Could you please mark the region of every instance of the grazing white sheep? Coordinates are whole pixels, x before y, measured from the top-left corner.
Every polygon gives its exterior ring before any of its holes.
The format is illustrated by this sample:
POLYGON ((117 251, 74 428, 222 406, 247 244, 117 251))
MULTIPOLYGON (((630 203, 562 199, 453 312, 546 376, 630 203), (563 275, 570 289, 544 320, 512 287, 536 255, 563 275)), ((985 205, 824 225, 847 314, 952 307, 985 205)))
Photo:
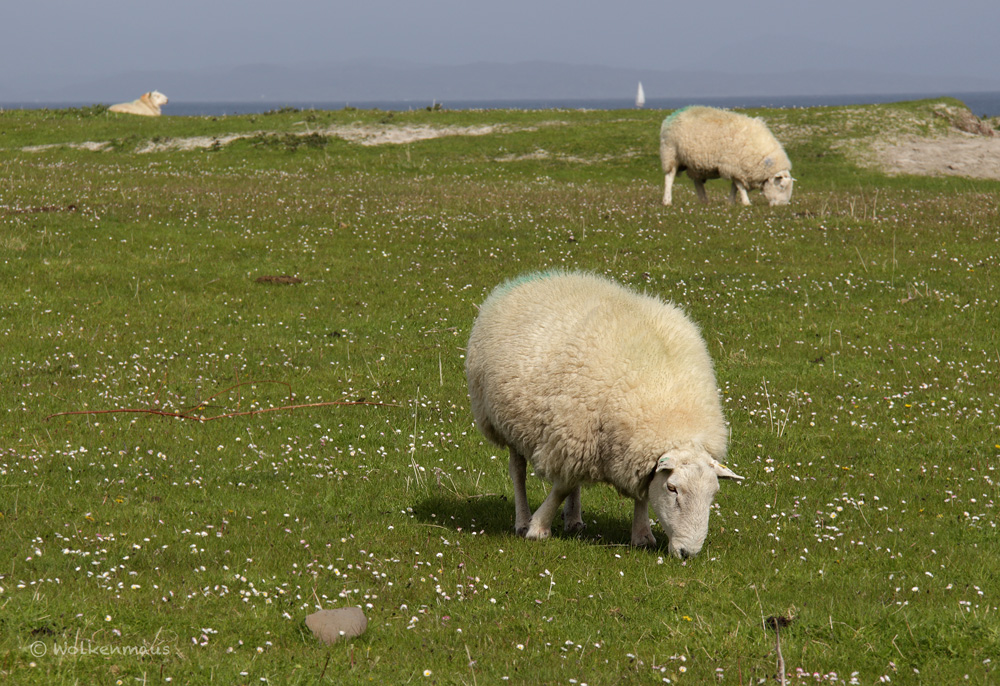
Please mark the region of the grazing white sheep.
POLYGON ((152 91, 144 94, 138 99, 128 103, 122 103, 113 105, 108 108, 111 112, 136 114, 146 116, 161 116, 161 111, 160 107, 168 103, 168 98, 163 94, 158 91, 152 91))
POLYGON ((737 192, 743 205, 749 205, 748 189, 760 189, 771 205, 789 204, 794 180, 791 175, 791 163, 780 144, 761 119, 714 108, 697 106, 680 109, 669 116, 661 123, 660 156, 665 177, 664 206, 672 203, 672 186, 676 173, 685 170, 694 183, 698 198, 703 202, 707 201, 704 185, 706 179, 725 178, 732 181, 730 201, 735 201, 737 192))
POLYGON ((635 501, 632 535, 633 545, 655 545, 649 518, 650 502, 669 539, 669 553, 685 559, 700 551, 707 533, 710 508, 721 478, 743 479, 719 463, 726 453, 728 434, 710 357, 697 326, 678 308, 655 297, 639 294, 596 275, 554 271, 527 275, 497 287, 482 305, 468 342, 466 368, 472 409, 477 426, 490 441, 510 449, 509 472, 514 484, 515 532, 534 540, 550 537, 552 520, 565 498, 564 529, 571 532, 581 529, 580 484, 605 482, 635 501), (553 482, 551 492, 533 516, 529 511, 525 487, 526 457, 539 475, 553 482))

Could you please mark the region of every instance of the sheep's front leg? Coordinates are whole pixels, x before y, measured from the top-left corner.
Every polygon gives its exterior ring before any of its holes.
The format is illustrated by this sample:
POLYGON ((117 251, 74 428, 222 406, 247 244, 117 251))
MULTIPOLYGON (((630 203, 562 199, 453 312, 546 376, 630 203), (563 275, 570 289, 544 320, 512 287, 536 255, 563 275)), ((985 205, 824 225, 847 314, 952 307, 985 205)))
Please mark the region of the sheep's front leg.
POLYGON ((581 487, 578 485, 570 492, 565 501, 563 513, 563 528, 566 533, 576 533, 584 529, 586 525, 582 519, 581 492, 581 487))
POLYGON ((676 169, 672 169, 665 173, 665 186, 663 200, 663 205, 668 206, 672 204, 672 187, 677 170, 676 169))
POLYGON ((535 540, 548 539, 551 535, 551 524, 562 502, 576 488, 558 480, 554 480, 548 496, 531 517, 526 538, 535 540))
POLYGON ((649 516, 648 503, 648 496, 640 500, 636 500, 632 527, 631 542, 633 546, 642 547, 648 546, 652 547, 656 545, 656 540, 652 533, 649 516))
POLYGON ((509 474, 513 483, 514 491, 515 515, 515 531, 518 536, 523 536, 527 534, 531 513, 528 505, 525 480, 526 476, 526 459, 512 448, 509 449, 509 474))
POLYGON ((738 181, 734 180, 732 183, 730 195, 730 201, 735 202, 738 192, 741 204, 748 207, 751 204, 748 196, 747 190, 748 190, 746 185, 738 181))

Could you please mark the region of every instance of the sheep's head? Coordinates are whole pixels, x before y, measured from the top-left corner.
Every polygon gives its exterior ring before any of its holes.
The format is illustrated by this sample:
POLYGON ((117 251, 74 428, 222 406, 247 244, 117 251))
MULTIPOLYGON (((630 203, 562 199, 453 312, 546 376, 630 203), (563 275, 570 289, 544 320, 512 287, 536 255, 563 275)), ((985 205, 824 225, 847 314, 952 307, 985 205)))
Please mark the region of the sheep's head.
POLYGON ((763 185, 763 194, 771 206, 782 205, 789 204, 793 188, 794 180, 789 171, 785 170, 769 178, 763 185))
POLYGON ((164 105, 168 103, 168 97, 158 91, 153 91, 148 94, 150 98, 150 102, 156 106, 160 106, 164 105))
POLYGON ((707 534, 710 509, 719 487, 719 479, 743 479, 710 456, 703 448, 692 445, 671 450, 659 458, 649 489, 650 503, 669 539, 668 549, 671 555, 683 559, 696 555, 701 549, 707 534))

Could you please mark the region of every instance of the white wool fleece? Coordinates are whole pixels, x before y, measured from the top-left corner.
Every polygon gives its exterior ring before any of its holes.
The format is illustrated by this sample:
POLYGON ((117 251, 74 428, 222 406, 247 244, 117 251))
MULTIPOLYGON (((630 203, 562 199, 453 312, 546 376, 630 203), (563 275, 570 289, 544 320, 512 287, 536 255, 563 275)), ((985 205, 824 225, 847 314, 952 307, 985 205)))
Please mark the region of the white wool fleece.
POLYGON ((590 274, 551 272, 533 275, 499 286, 482 305, 469 341, 466 366, 473 412, 478 426, 493 443, 509 446, 531 461, 541 477, 573 484, 607 482, 623 494, 639 500, 645 499, 658 458, 671 449, 694 444, 720 462, 726 453, 727 433, 711 360, 697 326, 677 307, 590 274))

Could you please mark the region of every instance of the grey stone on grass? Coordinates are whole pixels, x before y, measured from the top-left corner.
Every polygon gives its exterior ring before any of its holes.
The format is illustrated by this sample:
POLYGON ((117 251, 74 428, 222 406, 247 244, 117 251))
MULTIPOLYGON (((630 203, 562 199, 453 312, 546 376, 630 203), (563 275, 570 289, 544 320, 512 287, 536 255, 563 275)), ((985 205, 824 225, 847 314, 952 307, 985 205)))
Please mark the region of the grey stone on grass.
POLYGON ((306 625, 318 639, 327 644, 332 644, 342 639, 347 639, 359 636, 365 632, 368 622, 367 618, 359 606, 319 611, 306 617, 306 625))

